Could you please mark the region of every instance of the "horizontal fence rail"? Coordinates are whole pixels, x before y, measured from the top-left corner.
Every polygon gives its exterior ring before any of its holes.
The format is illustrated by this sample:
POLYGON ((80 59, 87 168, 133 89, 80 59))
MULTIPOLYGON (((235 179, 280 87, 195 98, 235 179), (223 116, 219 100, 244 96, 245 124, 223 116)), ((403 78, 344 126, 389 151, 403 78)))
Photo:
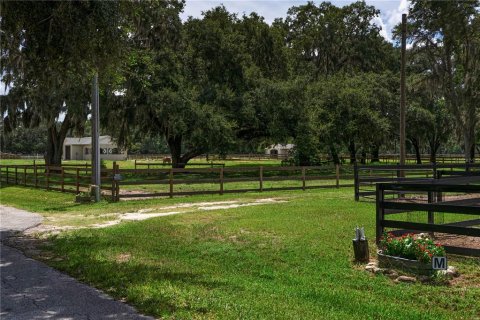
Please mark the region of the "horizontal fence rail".
MULTIPOLYGON (((386 228, 396 229, 391 233, 398 235, 412 232, 414 233, 427 232, 434 235, 434 232, 459 236, 480 237, 480 189, 480 174, 465 174, 466 179, 449 178, 432 181, 401 183, 380 183, 376 185, 376 239, 378 243, 386 228), (396 215, 418 213, 424 215, 426 221, 404 221, 406 217, 395 219, 396 215), (435 216, 439 213, 450 215, 452 222, 436 221, 435 216), (386 198, 390 192, 396 192, 401 195, 398 199, 386 198), (423 198, 418 195, 423 194, 423 198)), ((480 256, 480 248, 462 247, 455 245, 445 245, 445 249, 449 253, 473 256, 480 256)))
MULTIPOLYGON (((417 182, 422 181, 432 181, 438 178, 439 171, 443 176, 454 175, 458 172, 460 173, 469 172, 476 172, 480 170, 480 164, 467 164, 430 164, 420 165, 416 164, 406 165, 354 165, 354 193, 355 201, 359 201, 361 198, 368 199, 374 199, 376 194, 375 187, 376 183, 394 183, 392 182, 407 183, 413 181, 417 182)), ((395 194, 398 192, 390 190, 389 194, 395 194)))

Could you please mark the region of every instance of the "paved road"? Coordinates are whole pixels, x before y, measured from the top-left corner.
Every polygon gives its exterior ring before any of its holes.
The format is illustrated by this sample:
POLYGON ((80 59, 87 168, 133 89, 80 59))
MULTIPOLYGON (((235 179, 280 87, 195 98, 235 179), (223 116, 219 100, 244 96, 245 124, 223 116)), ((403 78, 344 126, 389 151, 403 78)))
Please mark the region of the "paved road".
POLYGON ((41 215, 14 208, 4 206, 0 205, 0 241, 7 237, 12 233, 18 231, 23 231, 30 228, 34 227, 40 224, 43 219, 41 215))
MULTIPOLYGON (((16 249, 0 244, 0 267, 1 279, 0 316, 1 320, 59 319, 91 320, 98 319, 154 319, 146 316, 139 315, 134 308, 113 299, 100 291, 79 282, 72 278, 57 271, 38 261, 28 258, 16 249)), ((3 239, 13 231, 22 231, 37 225, 41 222, 41 216, 12 208, 0 206, 0 229, 3 239)))

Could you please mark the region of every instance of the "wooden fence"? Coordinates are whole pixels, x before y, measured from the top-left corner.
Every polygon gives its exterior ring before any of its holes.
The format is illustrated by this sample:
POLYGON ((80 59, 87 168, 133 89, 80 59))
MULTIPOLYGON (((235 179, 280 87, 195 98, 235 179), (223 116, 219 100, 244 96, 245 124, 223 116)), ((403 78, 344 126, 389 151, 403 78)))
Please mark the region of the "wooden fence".
MULTIPOLYGON (((72 193, 88 192, 91 184, 91 169, 90 164, 86 163, 85 165, 74 165, 52 166, 39 165, 35 164, 31 165, 0 165, 0 180, 1 184, 9 185, 9 184, 53 190, 72 193)), ((102 184, 101 188, 111 190, 111 183, 112 179, 111 170, 102 169, 102 184)))
MULTIPOLYGON (((353 176, 348 167, 334 166, 286 167, 233 167, 187 168, 180 169, 172 168, 148 168, 121 169, 115 161, 112 168, 101 170, 101 187, 102 193, 109 196, 115 201, 124 198, 132 198, 166 196, 171 197, 180 195, 236 193, 254 191, 294 190, 298 189, 303 190, 318 188, 330 188, 351 187, 353 176)), ((91 184, 91 167, 86 164, 81 167, 68 166, 56 167, 51 167, 35 165, 0 165, 0 182, 7 185, 11 184, 73 193, 88 192, 91 184)))
MULTIPOLYGON (((475 237, 480 237, 480 229, 473 227, 480 225, 480 176, 471 176, 467 178, 439 180, 430 182, 390 183, 380 183, 376 185, 376 239, 378 243, 386 228, 395 228, 394 234, 398 236, 405 233, 433 232, 475 237), (387 218, 397 214, 422 211, 426 216, 427 223, 418 222, 402 221, 387 218), (447 223, 435 223, 435 213, 448 213, 463 218, 458 214, 475 216, 475 219, 464 220, 447 223), (406 196, 410 193, 419 194, 426 194, 426 202, 419 200, 418 195, 415 201, 406 196), (402 193, 403 198, 397 199, 386 199, 386 195, 390 192, 402 193), (457 198, 459 194, 471 193, 479 196, 461 199, 457 198), (450 200, 446 197, 446 193, 454 193, 457 197, 450 200)), ((462 247, 446 244, 445 248, 448 253, 476 256, 480 256, 480 248, 462 247)))
POLYGON ((266 191, 289 190, 304 190, 316 188, 336 188, 352 186, 351 180, 354 176, 342 171, 339 165, 337 166, 283 167, 234 167, 167 169, 158 168, 142 169, 119 169, 116 173, 121 175, 121 180, 116 181, 119 190, 134 186, 150 186, 149 190, 129 193, 125 192, 117 194, 115 199, 124 198, 131 198, 165 196, 171 197, 179 195, 212 194, 239 193, 253 191, 261 192, 266 191), (266 182, 273 182, 278 183, 283 182, 290 185, 273 186, 265 187, 266 182), (194 190, 185 190, 186 185, 205 185, 194 190), (332 170, 330 174, 324 172, 332 170), (321 181, 328 182, 322 185, 321 181), (183 188, 177 188, 180 184, 183 188))
POLYGON ((438 171, 442 170, 446 175, 447 169, 451 172, 459 171, 464 172, 475 170, 477 172, 480 168, 480 164, 467 164, 439 164, 417 165, 354 165, 354 192, 355 200, 358 201, 362 198, 367 199, 372 199, 376 195, 375 186, 378 183, 385 183, 417 181, 430 181, 435 179, 438 171))

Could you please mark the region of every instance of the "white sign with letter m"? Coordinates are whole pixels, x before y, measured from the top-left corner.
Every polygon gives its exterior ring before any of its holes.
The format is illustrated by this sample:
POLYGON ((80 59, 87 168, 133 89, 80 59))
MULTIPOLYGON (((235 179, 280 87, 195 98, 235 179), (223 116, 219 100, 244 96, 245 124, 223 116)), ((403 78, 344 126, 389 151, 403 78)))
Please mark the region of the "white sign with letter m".
POLYGON ((445 257, 438 257, 434 256, 433 258, 432 256, 432 269, 435 270, 446 270, 448 266, 447 265, 447 258, 445 257))

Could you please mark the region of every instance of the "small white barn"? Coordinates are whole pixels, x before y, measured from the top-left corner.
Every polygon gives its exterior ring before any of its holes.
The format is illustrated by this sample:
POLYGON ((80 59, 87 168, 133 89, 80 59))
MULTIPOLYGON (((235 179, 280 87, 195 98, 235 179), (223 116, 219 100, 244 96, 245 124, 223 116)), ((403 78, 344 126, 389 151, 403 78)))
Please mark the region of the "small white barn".
POLYGON ((295 146, 294 144, 275 144, 265 148, 265 153, 266 155, 270 155, 272 157, 287 158, 290 154, 295 146))
MULTIPOLYGON (((91 137, 83 137, 81 138, 66 138, 63 145, 63 153, 62 160, 91 160, 92 147, 91 144, 91 137)), ((100 158, 106 160, 111 160, 115 161, 127 159, 127 154, 126 150, 121 150, 112 140, 110 136, 99 136, 100 154, 100 158)))

